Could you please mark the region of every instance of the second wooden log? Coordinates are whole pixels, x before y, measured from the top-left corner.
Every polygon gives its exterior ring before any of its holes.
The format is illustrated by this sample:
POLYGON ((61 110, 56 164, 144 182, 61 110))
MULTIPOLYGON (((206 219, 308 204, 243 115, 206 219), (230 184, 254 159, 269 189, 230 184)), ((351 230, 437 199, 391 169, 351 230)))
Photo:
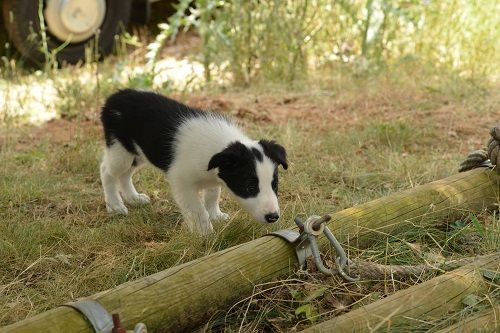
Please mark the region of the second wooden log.
POLYGON ((404 290, 399 291, 392 295, 319 324, 302 331, 301 333, 315 333, 348 332, 358 333, 371 332, 385 332, 398 326, 407 331, 418 328, 422 321, 430 321, 438 319, 450 312, 460 310, 462 306, 462 299, 469 294, 482 294, 486 292, 487 287, 480 269, 488 269, 500 272, 500 252, 478 258, 475 262, 404 290))

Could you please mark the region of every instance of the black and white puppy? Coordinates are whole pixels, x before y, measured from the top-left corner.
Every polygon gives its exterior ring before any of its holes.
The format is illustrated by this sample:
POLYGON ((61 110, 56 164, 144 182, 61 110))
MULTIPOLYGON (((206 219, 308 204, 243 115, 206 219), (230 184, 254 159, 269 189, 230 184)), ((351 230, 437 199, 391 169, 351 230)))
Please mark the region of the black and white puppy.
POLYGON ((151 164, 166 173, 173 196, 181 211, 189 229, 206 235, 213 230, 210 220, 226 220, 230 217, 219 209, 219 201, 221 187, 226 188, 240 204, 247 211, 258 221, 270 223, 278 220, 280 212, 277 198, 278 186, 278 164, 287 169, 286 151, 282 146, 272 141, 264 140, 256 141, 249 138, 228 118, 222 115, 192 108, 156 93, 126 89, 109 96, 102 110, 101 119, 103 124, 106 146, 100 169, 100 173, 108 212, 125 214, 129 213, 123 202, 134 205, 150 203, 149 196, 137 192, 132 182, 132 176, 139 167, 146 163, 151 164))

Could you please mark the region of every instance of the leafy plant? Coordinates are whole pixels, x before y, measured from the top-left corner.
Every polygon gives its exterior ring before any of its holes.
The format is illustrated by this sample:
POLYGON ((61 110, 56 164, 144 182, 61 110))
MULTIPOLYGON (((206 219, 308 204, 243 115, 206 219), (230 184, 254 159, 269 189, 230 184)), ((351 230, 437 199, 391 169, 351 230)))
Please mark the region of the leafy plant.
POLYGON ((309 321, 313 322, 318 318, 319 312, 317 308, 313 303, 313 301, 323 296, 328 289, 324 287, 312 290, 311 292, 304 296, 303 293, 293 290, 291 292, 293 298, 300 301, 302 304, 295 309, 295 315, 299 317, 304 317, 309 321))
POLYGON ((44 71, 47 73, 53 73, 58 67, 57 54, 67 46, 70 42, 70 37, 63 43, 57 47, 50 50, 48 46, 47 30, 43 13, 44 0, 38 0, 38 15, 40 22, 40 31, 41 43, 40 48, 43 54, 45 59, 44 66, 44 71))
POLYGON ((159 24, 160 32, 156 37, 154 42, 150 43, 147 47, 148 51, 146 54, 147 66, 150 71, 154 74, 155 70, 155 66, 162 48, 167 41, 171 41, 175 39, 182 25, 186 31, 190 26, 194 24, 195 20, 191 19, 191 16, 186 16, 186 11, 194 0, 181 0, 177 3, 173 5, 176 10, 175 14, 168 18, 167 22, 159 24))
POLYGON ((422 63, 457 71, 461 75, 481 79, 494 73, 499 64, 498 52, 500 33, 498 18, 500 8, 494 2, 480 3, 457 0, 443 2, 410 0, 326 1, 233 0, 183 0, 178 3, 176 13, 160 26, 161 32, 150 46, 149 61, 153 63, 165 41, 174 39, 181 26, 185 28, 195 27, 199 32, 202 42, 202 59, 205 69, 205 79, 210 82, 214 67, 231 74, 233 82, 239 85, 245 85, 262 80, 292 82, 305 78, 310 70, 320 70, 333 65, 349 65, 358 73, 367 73, 412 59, 422 63))
POLYGON ((318 311, 311 303, 307 303, 298 307, 295 311, 295 315, 304 317, 308 320, 312 322, 314 322, 316 317, 318 316, 318 311))

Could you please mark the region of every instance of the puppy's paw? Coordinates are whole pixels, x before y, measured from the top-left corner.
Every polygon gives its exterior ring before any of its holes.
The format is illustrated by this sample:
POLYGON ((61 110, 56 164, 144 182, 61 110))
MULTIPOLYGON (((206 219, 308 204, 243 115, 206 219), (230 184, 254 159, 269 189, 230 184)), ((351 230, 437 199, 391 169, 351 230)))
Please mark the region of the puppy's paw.
POLYGON ((204 236, 211 234, 214 230, 212 225, 209 220, 209 214, 206 212, 202 212, 198 214, 194 214, 190 213, 184 215, 185 217, 185 222, 188 227, 190 231, 198 234, 204 236))
POLYGON ((116 202, 118 203, 106 203, 106 206, 108 213, 115 214, 126 215, 128 214, 128 210, 126 206, 122 203, 120 202, 116 202))
POLYGON ((202 236, 206 236, 214 232, 214 230, 212 225, 209 221, 207 224, 201 224, 196 227, 196 232, 202 236))
POLYGON ((214 231, 213 227, 211 223, 207 221, 206 223, 189 223, 187 220, 186 223, 190 231, 191 232, 197 234, 201 236, 205 236, 209 235, 214 232, 214 231))
POLYGON ((140 193, 136 195, 126 199, 127 203, 128 203, 135 206, 140 206, 150 204, 150 197, 145 194, 140 193))
POLYGON ((230 215, 226 213, 219 211, 217 212, 210 213, 210 219, 212 220, 223 221, 227 221, 230 219, 230 215))

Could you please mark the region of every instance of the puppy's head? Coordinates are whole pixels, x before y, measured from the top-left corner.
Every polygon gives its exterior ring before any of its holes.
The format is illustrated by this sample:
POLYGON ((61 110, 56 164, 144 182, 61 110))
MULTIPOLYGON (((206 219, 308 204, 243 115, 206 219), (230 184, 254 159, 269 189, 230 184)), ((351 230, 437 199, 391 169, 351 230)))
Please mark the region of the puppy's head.
POLYGON ((208 170, 218 168, 218 177, 223 181, 239 203, 246 210, 257 220, 261 222, 268 223, 276 222, 279 218, 280 213, 277 196, 278 190, 278 166, 282 165, 284 169, 288 168, 286 157, 286 150, 280 145, 273 141, 261 140, 256 145, 250 146, 245 145, 240 142, 236 142, 232 143, 222 151, 214 155, 209 162, 208 170))

